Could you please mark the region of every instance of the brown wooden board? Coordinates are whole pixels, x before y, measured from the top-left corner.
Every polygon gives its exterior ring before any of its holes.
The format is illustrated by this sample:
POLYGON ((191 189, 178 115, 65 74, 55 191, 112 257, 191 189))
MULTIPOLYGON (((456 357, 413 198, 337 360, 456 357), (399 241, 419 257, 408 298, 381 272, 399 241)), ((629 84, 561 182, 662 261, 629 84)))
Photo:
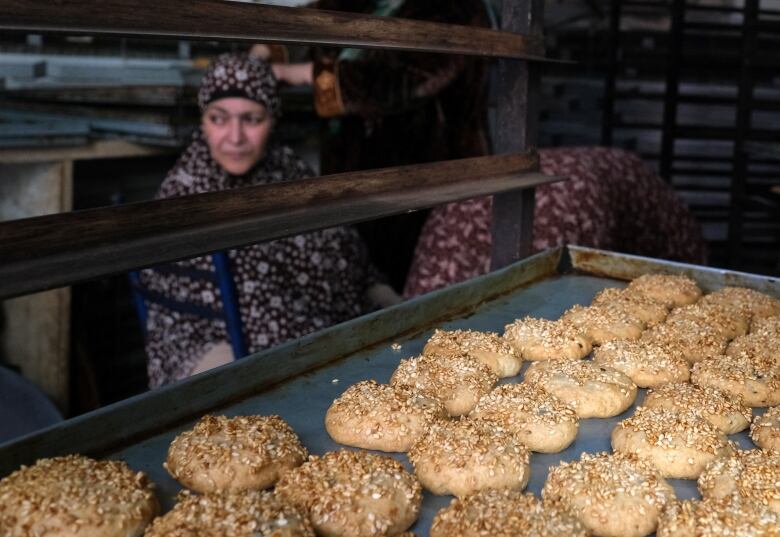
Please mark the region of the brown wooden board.
POLYGON ((74 283, 99 276, 196 256, 215 251, 289 236, 308 231, 357 222, 450 202, 549 183, 560 179, 534 173, 538 168, 538 155, 529 153, 474 158, 335 175, 119 206, 94 209, 0 223, 0 297, 9 297, 74 283))
POLYGON ((541 37, 506 33, 488 29, 303 8, 295 8, 213 0, 167 0, 163 2, 151 2, 143 0, 104 0, 98 3, 75 0, 59 0, 54 4, 49 0, 0 0, 0 29, 79 34, 93 34, 144 37, 262 42, 300 43, 405 50, 526 59, 544 60, 544 46, 541 37))

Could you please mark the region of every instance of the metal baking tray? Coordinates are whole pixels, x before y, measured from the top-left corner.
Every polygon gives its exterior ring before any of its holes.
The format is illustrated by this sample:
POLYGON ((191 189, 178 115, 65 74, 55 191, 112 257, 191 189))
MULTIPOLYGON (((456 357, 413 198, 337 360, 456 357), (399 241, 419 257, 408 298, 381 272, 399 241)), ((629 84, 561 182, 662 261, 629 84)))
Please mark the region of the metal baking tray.
MULTIPOLYGON (((311 453, 319 454, 342 447, 331 440, 324 428, 324 415, 331 402, 352 384, 367 379, 387 382, 400 359, 418 354, 435 327, 460 328, 502 332, 504 325, 526 315, 556 319, 573 304, 589 304, 595 294, 604 288, 626 286, 626 281, 645 273, 662 271, 688 274, 708 293, 725 285, 741 285, 780 297, 780 281, 771 278, 570 246, 546 251, 493 273, 400 304, 243 359, 235 363, 67 421, 24 438, 0 446, 0 478, 24 464, 33 463, 37 458, 77 453, 126 461, 133 469, 146 471, 158 486, 158 494, 164 510, 169 510, 180 487, 162 467, 170 441, 205 413, 280 415, 291 424, 311 453)), ((550 466, 578 458, 582 452, 610 451, 610 434, 616 423, 632 413, 636 405, 615 418, 581 420, 578 437, 570 447, 558 454, 531 454, 531 478, 527 490, 539 495, 550 466)), ((426 535, 436 511, 449 504, 451 496, 436 497, 426 492, 420 519, 412 529, 419 535, 426 535)), ((680 498, 698 498, 694 481, 671 480, 680 498)), ((745 432, 731 436, 742 447, 753 447, 745 432)), ((395 454, 397 458, 411 468, 404 454, 395 454)), ((520 382, 522 374, 501 382, 520 382)), ((636 402, 641 403, 645 390, 641 390, 636 402)))

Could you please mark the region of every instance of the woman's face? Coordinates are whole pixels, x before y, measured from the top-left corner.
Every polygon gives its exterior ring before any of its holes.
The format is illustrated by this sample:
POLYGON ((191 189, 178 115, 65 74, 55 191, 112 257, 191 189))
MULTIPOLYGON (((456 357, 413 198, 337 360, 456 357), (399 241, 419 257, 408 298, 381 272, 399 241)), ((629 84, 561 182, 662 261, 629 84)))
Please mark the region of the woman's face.
POLYGON ((243 175, 264 157, 267 143, 273 126, 273 120, 264 106, 254 101, 240 97, 230 97, 217 100, 209 104, 202 117, 202 128, 212 157, 229 173, 235 175, 243 175))

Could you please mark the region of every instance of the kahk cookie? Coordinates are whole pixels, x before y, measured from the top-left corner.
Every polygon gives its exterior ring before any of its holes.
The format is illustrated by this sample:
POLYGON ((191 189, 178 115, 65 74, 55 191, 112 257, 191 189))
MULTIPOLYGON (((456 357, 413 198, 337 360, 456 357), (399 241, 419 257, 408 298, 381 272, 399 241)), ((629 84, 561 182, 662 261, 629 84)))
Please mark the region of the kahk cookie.
POLYGON ((79 455, 37 460, 35 465, 21 468, 0 480, 0 534, 10 537, 46 536, 78 537, 84 535, 99 537, 111 537, 142 536, 145 528, 158 513, 159 506, 151 483, 143 472, 134 472, 122 461, 99 461, 79 455))
POLYGON ((688 362, 695 363, 710 357, 722 354, 726 350, 727 339, 714 328, 686 319, 676 319, 662 323, 642 333, 641 341, 667 348, 674 352, 681 353, 688 362))
POLYGON ((658 523, 657 537, 721 537, 730 536, 761 537, 780 537, 780 516, 761 505, 731 497, 718 500, 706 500, 702 501, 690 500, 669 503, 662 513, 658 523))
POLYGON ((675 309, 668 318, 667 321, 687 320, 713 328, 728 340, 747 334, 750 327, 750 316, 743 314, 740 310, 713 303, 697 303, 675 309))
POLYGON ((707 359, 694 365, 691 372, 691 382, 698 385, 714 387, 731 394, 741 397, 745 404, 752 407, 759 407, 780 405, 780 371, 770 362, 742 355, 738 356, 718 356, 707 359))
POLYGON ((618 340, 634 340, 639 338, 646 325, 638 319, 629 315, 621 308, 607 304, 600 306, 592 306, 588 307, 574 306, 565 312, 561 320, 569 323, 580 329, 584 335, 590 339, 593 345, 601 345, 609 341, 618 340))
POLYGON ((725 287, 715 292, 707 295, 701 301, 705 304, 714 303, 737 309, 750 316, 753 320, 766 317, 770 317, 780 315, 780 300, 769 295, 748 288, 740 287, 725 287))
POLYGON ((278 416, 243 416, 232 418, 221 416, 206 415, 192 429, 177 436, 169 447, 165 468, 175 479, 188 488, 201 493, 220 491, 257 490, 271 487, 283 473, 303 463, 307 456, 307 452, 290 426, 278 416))
POLYGON ((492 423, 467 419, 457 421, 439 422, 432 425, 429 432, 409 451, 408 456, 414 467, 416 475, 425 488, 436 494, 451 494, 461 498, 482 490, 508 488, 522 490, 527 485, 529 478, 529 451, 513 432, 496 427, 492 423))
POLYGON ((557 360, 577 360, 586 356, 592 351, 591 340, 585 336, 579 328, 560 320, 556 321, 526 317, 506 326, 504 336, 517 354, 528 360, 534 361, 557 360))
POLYGON ((603 418, 617 415, 625 411, 635 400, 637 393, 637 387, 628 376, 614 369, 589 361, 564 362, 560 361, 549 361, 535 363, 526 371, 524 382, 538 386, 557 397, 574 410, 580 418, 599 417, 603 418))
POLYGON ((495 426, 515 433, 520 440, 532 451, 551 453, 562 451, 574 441, 579 427, 577 414, 559 399, 536 385, 523 383, 501 385, 481 399, 473 411, 469 414, 469 418, 489 422, 495 426))
POLYGON ((255 537, 265 536, 282 537, 314 537, 315 533, 308 517, 297 508, 282 501, 270 491, 238 491, 236 492, 215 492, 200 496, 187 493, 182 493, 173 509, 161 517, 157 518, 145 533, 143 537, 183 537, 206 536, 255 537))
POLYGON ((430 533, 430 537, 478 537, 482 536, 501 537, 587 537, 591 535, 578 520, 560 507, 550 503, 544 504, 532 495, 509 489, 496 490, 488 489, 466 497, 454 499, 449 506, 439 511, 434 518, 430 533))
POLYGON ((756 417, 750 428, 750 437, 756 445, 766 450, 773 450, 780 453, 780 405, 769 409, 762 415, 756 417))
POLYGON ((685 412, 675 412, 663 409, 639 407, 631 417, 619 423, 613 430, 611 438, 612 447, 615 452, 632 453, 654 465, 664 477, 686 479, 696 479, 708 463, 731 454, 733 449, 725 434, 693 411, 685 412))
POLYGON ((716 460, 710 463, 698 479, 698 487, 704 499, 714 498, 719 499, 735 495, 739 496, 747 502, 766 506, 775 513, 780 514, 780 487, 776 484, 780 483, 780 453, 753 449, 755 450, 737 450, 729 457, 716 460))
POLYGON ((454 356, 450 355, 434 356, 429 355, 416 358, 403 360, 393 374, 390 383, 397 387, 405 387, 440 400, 444 405, 450 416, 459 416, 470 412, 480 398, 491 390, 498 381, 498 377, 484 364, 466 356, 454 356))
POLYGON ((697 302, 702 297, 702 291, 694 280, 684 275, 648 274, 632 280, 627 287, 627 293, 636 294, 676 307, 683 306, 697 302))
POLYGON ((329 435, 338 443, 362 448, 392 452, 405 452, 420 439, 432 422, 438 419, 446 419, 448 415, 442 401, 404 387, 379 384, 371 380, 361 382, 352 386, 333 403, 326 413, 325 426, 329 435))
POLYGON ((673 382, 686 382, 690 376, 690 366, 681 353, 675 352, 670 349, 646 342, 624 340, 608 342, 594 350, 594 362, 617 370, 627 375, 638 386, 643 388, 660 386, 673 382))
POLYGON ((562 462, 556 467, 551 468, 542 491, 544 501, 558 502, 581 521, 594 535, 604 537, 643 537, 655 531, 660 512, 675 496, 674 490, 651 464, 631 454, 601 452, 595 454, 583 453, 578 461, 562 462))
POLYGON ((435 330, 433 335, 428 341, 423 351, 423 355, 466 355, 485 364, 500 378, 510 377, 518 374, 523 362, 522 357, 518 356, 506 340, 494 332, 481 332, 470 330, 455 330, 451 331, 435 330))
POLYGON ((700 386, 688 383, 675 383, 662 386, 647 393, 642 403, 645 408, 661 408, 677 412, 695 410, 701 414, 703 418, 728 435, 734 434, 747 428, 751 421, 752 411, 742 400, 741 396, 730 394, 709 386, 700 386))
POLYGON ((406 471, 402 463, 389 457, 365 452, 341 450, 327 453, 321 457, 312 455, 307 462, 284 475, 277 484, 275 492, 281 499, 294 505, 309 515, 317 535, 332 537, 344 536, 355 537, 394 536, 406 531, 418 518, 422 500, 422 489, 417 479, 406 471))
POLYGON ((627 292, 623 289, 613 288, 607 288, 597 294, 590 305, 595 306, 601 306, 606 305, 623 310, 626 314, 643 322, 647 327, 651 327, 661 323, 668 317, 669 309, 665 303, 648 298, 640 294, 627 292))

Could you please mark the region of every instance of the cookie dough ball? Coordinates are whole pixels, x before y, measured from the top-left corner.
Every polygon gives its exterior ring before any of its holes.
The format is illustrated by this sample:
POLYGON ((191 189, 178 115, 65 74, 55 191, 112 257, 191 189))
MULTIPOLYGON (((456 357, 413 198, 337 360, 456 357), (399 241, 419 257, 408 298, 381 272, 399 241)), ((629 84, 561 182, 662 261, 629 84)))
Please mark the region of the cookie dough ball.
POLYGON ((361 382, 352 386, 333 403, 326 413, 325 424, 328 434, 338 443, 362 448, 392 452, 405 452, 420 439, 432 422, 438 419, 446 419, 448 415, 441 401, 414 391, 405 387, 379 384, 371 380, 361 382))
POLYGON ((308 518, 297 508, 282 501, 269 491, 239 491, 235 492, 217 492, 199 496, 183 492, 174 508, 162 517, 157 518, 146 532, 144 537, 190 537, 194 536, 269 537, 314 537, 314 530, 308 518))
POLYGON ((780 368, 780 337, 773 334, 757 333, 739 337, 730 342, 724 354, 730 356, 738 356, 743 355, 772 363, 780 368))
POLYGON ((698 303, 678 308, 669 316, 668 321, 683 320, 689 320, 701 325, 712 327, 728 340, 747 334, 750 326, 750 316, 743 314, 740 310, 713 303, 698 303))
POLYGON ((565 312, 561 320, 569 323, 580 329, 584 335, 590 339, 593 345, 601 345, 609 341, 618 340, 631 340, 638 339, 645 327, 644 323, 628 315, 622 309, 608 305, 584 307, 576 305, 565 312))
POLYGON ((558 506, 543 504, 531 494, 525 494, 515 490, 504 489, 502 490, 485 490, 461 499, 454 499, 449 506, 439 511, 434 518, 429 537, 589 537, 589 533, 577 519, 558 506))
POLYGON ((409 451, 408 456, 414 467, 415 473, 425 488, 438 495, 451 494, 462 498, 479 490, 508 488, 521 490, 527 485, 529 478, 529 451, 515 434, 486 422, 463 419, 457 421, 434 423, 427 434, 409 451))
POLYGON ((669 311, 667 305, 662 302, 651 299, 639 294, 626 292, 625 290, 616 288, 607 288, 597 294, 590 305, 595 306, 601 306, 606 305, 623 310, 626 314, 643 322, 647 327, 651 327, 661 323, 667 318, 669 311))
POLYGON ((780 372, 769 363, 743 355, 738 356, 717 356, 695 364, 691 372, 691 382, 698 385, 714 387, 733 395, 740 396, 746 405, 753 407, 759 407, 780 405, 780 372))
POLYGON ((770 511, 761 506, 730 497, 718 500, 690 501, 692 500, 670 502, 661 515, 656 536, 661 537, 720 537, 729 536, 764 537, 780 537, 780 515, 770 511))
POLYGON ((714 303, 740 310, 744 314, 749 316, 754 320, 759 318, 770 317, 780 315, 780 300, 771 296, 748 288, 740 287, 725 287, 715 292, 707 295, 701 301, 705 304, 714 303))
POLYGON ((533 364, 525 373, 525 383, 535 384, 557 397, 574 410, 580 418, 597 417, 601 418, 615 416, 625 411, 636 399, 637 387, 628 376, 614 369, 589 361, 564 362, 556 361, 533 364))
POLYGON ((702 291, 694 280, 683 275, 648 274, 635 279, 626 287, 629 293, 636 294, 675 307, 679 307, 697 302, 702 296, 702 291))
POLYGON ((765 414, 756 417, 750 428, 750 437, 756 445, 766 450, 772 450, 780 452, 780 405, 769 409, 765 414))
POLYGON ((750 423, 752 412, 750 408, 742 402, 741 397, 732 395, 713 387, 699 386, 688 383, 677 383, 666 385, 648 392, 642 403, 646 408, 660 408, 677 412, 683 412, 694 409, 700 413, 704 419, 728 435, 744 430, 750 423))
POLYGON ((696 479, 708 463, 716 459, 730 455, 734 451, 726 435, 695 412, 675 412, 663 409, 639 407, 631 417, 619 423, 612 432, 611 441, 613 450, 617 452, 633 453, 655 465, 664 477, 687 479, 696 479))
POLYGON ((578 360, 588 355, 592 351, 591 341, 576 327, 563 321, 554 321, 527 317, 505 326, 504 337, 519 356, 532 361, 557 360, 578 360))
POLYGON ((465 355, 485 364, 500 378, 510 377, 518 374, 523 362, 522 357, 518 356, 506 340, 494 332, 482 332, 470 330, 457 330, 451 331, 435 330, 433 335, 429 340, 423 350, 423 355, 465 355))
POLYGON ((469 413, 474 407, 479 399, 493 388, 499 379, 486 365, 466 356, 443 356, 424 356, 412 359, 402 360, 391 379, 391 385, 398 387, 405 387, 440 400, 444 405, 450 416, 459 416, 469 413))
POLYGON ((389 457, 365 452, 341 450, 327 453, 321 457, 311 456, 306 463, 284 475, 277 484, 275 491, 280 498, 294 505, 308 514, 317 534, 328 537, 353 537, 394 536, 407 530, 418 518, 422 500, 422 488, 416 478, 406 471, 402 463, 389 457))
POLYGON ((488 422, 497 427, 514 432, 523 444, 533 451, 551 453, 562 451, 573 442, 577 434, 579 426, 577 414, 560 400, 537 385, 524 384, 506 384, 498 387, 481 399, 473 411, 469 414, 469 418, 488 422))
POLYGON ((660 512, 667 503, 675 499, 674 490, 651 464, 631 454, 601 452, 595 454, 583 453, 579 461, 563 462, 551 469, 541 494, 544 500, 558 502, 579 519, 596 537, 642 537, 650 534, 655 530, 660 512))
POLYGON ((773 512, 780 514, 780 453, 760 450, 737 450, 729 457, 717 460, 709 464, 698 480, 698 487, 704 499, 714 498, 719 499, 736 495, 748 502, 766 506, 773 512))
POLYGON ((676 319, 656 326, 642 333, 641 341, 668 348, 673 351, 681 353, 689 363, 695 363, 710 357, 722 354, 726 350, 727 339, 714 328, 686 319, 676 319))
POLYGON ((290 426, 278 416, 243 416, 232 418, 221 416, 206 415, 192 429, 177 436, 169 447, 165 467, 174 478, 188 488, 201 493, 225 490, 232 491, 267 488, 272 486, 283 473, 303 463, 307 456, 307 452, 290 426))
POLYGON ((757 318, 752 322, 750 333, 778 337, 780 337, 780 316, 775 316, 773 317, 757 318))
POLYGON ((134 537, 143 535, 144 530, 160 509, 151 483, 143 472, 134 472, 122 461, 98 461, 79 455, 69 456, 38 460, 34 466, 23 467, 0 480, 0 534, 10 537, 46 536, 134 537))
POLYGON ((657 387, 672 382, 685 382, 689 380, 690 374, 690 366, 681 353, 646 342, 630 341, 611 341, 594 350, 594 362, 615 369, 627 375, 638 387, 657 387))

